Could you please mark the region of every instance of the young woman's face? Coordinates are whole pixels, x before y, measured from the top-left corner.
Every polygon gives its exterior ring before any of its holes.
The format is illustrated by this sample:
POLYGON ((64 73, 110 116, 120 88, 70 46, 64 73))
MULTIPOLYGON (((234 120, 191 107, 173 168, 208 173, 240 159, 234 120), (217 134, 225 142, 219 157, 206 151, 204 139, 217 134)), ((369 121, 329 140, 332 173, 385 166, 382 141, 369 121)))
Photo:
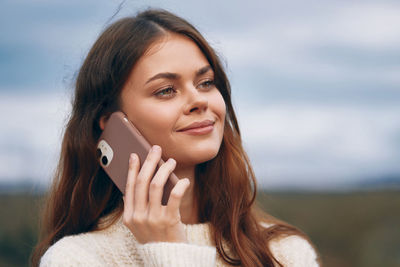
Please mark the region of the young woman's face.
POLYGON ((121 94, 122 109, 133 123, 151 144, 156 144, 162 147, 164 160, 173 157, 179 165, 193 165, 207 161, 215 157, 219 150, 223 135, 226 110, 225 103, 221 94, 214 84, 214 73, 207 60, 195 43, 185 36, 170 33, 151 45, 149 49, 139 60, 135 65, 121 94), (199 132, 180 131, 195 122, 202 122, 210 119, 214 124, 209 128, 204 128, 199 132))

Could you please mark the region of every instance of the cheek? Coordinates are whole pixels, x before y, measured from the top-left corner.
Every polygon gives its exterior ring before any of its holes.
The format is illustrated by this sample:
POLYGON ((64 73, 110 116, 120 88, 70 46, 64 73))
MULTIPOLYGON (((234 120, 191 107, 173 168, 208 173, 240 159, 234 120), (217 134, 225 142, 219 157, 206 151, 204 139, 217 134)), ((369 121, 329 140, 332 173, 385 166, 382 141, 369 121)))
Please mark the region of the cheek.
POLYGON ((139 130, 151 144, 158 144, 171 133, 175 124, 176 119, 173 111, 172 113, 171 107, 167 108, 159 107, 155 108, 155 104, 150 108, 141 108, 140 111, 136 112, 136 116, 132 120, 139 130))
POLYGON ((214 108, 214 111, 218 116, 223 123, 225 121, 226 111, 226 105, 224 100, 220 92, 218 91, 212 99, 212 104, 214 108))

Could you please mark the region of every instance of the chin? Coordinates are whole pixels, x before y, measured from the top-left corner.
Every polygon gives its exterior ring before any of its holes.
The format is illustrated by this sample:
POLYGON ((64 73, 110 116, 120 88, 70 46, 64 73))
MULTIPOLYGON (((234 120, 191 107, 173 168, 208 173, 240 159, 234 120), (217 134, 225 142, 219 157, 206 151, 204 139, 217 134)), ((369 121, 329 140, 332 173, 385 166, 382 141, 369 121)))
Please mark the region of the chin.
POLYGON ((217 155, 219 151, 219 146, 216 148, 212 148, 194 151, 191 158, 194 164, 198 164, 206 162, 215 158, 217 155))
POLYGON ((221 146, 222 140, 219 138, 215 138, 215 139, 192 142, 190 144, 186 142, 174 143, 170 143, 168 147, 168 152, 165 158, 171 157, 176 159, 179 164, 186 165, 196 165, 214 159, 218 154, 221 146))
POLYGON ((203 163, 209 161, 213 159, 217 156, 218 152, 217 150, 215 153, 205 155, 204 157, 200 158, 199 159, 197 163, 198 164, 203 163))

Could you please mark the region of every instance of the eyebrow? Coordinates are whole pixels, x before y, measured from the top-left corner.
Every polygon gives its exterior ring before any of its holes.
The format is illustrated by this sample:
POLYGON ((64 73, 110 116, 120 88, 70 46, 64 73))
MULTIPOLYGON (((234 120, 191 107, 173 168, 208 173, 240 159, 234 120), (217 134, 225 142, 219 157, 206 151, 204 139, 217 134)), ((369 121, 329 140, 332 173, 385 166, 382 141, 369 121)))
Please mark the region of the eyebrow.
MULTIPOLYGON (((181 77, 179 74, 167 72, 162 72, 164 73, 159 73, 148 79, 145 84, 147 84, 152 81, 158 79, 162 79, 162 78, 175 80, 181 77)), ((203 67, 196 71, 195 76, 196 78, 206 73, 210 70, 212 69, 210 65, 206 65, 208 66, 203 67)))

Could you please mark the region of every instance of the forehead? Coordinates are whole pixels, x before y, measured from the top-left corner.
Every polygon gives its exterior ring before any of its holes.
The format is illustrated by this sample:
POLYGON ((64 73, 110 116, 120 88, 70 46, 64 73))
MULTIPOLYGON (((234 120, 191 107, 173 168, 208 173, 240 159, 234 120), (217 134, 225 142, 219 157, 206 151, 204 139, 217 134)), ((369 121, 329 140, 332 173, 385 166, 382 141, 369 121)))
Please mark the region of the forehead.
MULTIPOLYGON (((143 56, 138 61, 133 68, 132 73, 134 76, 150 76, 162 72, 177 72, 175 73, 190 71, 195 71, 209 64, 206 58, 194 41, 187 37, 176 33, 168 33, 151 44, 143 56)), ((141 77, 134 77, 137 78, 141 77)))

